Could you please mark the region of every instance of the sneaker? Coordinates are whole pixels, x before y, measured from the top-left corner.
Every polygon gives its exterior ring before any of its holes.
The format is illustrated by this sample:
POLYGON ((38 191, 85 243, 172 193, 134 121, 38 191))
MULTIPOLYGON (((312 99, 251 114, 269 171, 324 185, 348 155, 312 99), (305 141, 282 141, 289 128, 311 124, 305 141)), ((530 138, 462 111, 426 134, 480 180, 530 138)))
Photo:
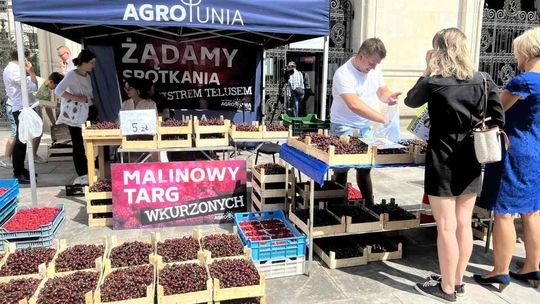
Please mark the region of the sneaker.
POLYGON ((19 184, 30 184, 30 181, 28 177, 23 174, 19 175, 14 175, 13 177, 17 179, 19 184))
POLYGON ((0 167, 8 168, 12 168, 13 166, 11 159, 6 158, 2 158, 1 160, 0 158, 0 167))
POLYGON ((424 283, 419 283, 415 285, 415 289, 421 294, 444 303, 453 303, 457 301, 456 293, 448 294, 443 291, 441 287, 440 283, 434 280, 429 280, 424 283))
MULTIPOLYGON (((464 288, 465 284, 461 284, 459 285, 455 285, 455 290, 458 297, 464 296, 465 290, 464 288)), ((440 275, 436 274, 432 274, 427 277, 428 280, 432 280, 436 281, 440 283, 442 281, 442 277, 440 275)))
POLYGON ((43 159, 43 158, 38 155, 35 155, 34 158, 34 163, 41 164, 46 163, 47 161, 43 159))

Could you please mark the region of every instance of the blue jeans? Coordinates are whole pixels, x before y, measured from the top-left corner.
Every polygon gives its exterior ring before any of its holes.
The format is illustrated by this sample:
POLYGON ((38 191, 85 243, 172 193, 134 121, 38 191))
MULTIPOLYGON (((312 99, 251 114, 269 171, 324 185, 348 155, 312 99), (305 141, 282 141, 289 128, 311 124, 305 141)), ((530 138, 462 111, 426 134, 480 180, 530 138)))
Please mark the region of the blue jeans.
POLYGON ((295 117, 298 117, 300 104, 303 99, 304 95, 296 95, 294 91, 292 92, 291 93, 291 101, 293 109, 293 113, 295 117))
POLYGON ((354 129, 358 129, 358 133, 359 137, 370 137, 373 135, 371 127, 365 127, 360 129, 345 125, 331 122, 330 127, 330 135, 341 136, 343 135, 348 136, 353 136, 354 129))
POLYGON ((17 136, 17 125, 15 119, 13 115, 12 109, 12 105, 6 105, 6 112, 8 120, 10 126, 11 134, 11 138, 14 138, 14 140, 17 136))

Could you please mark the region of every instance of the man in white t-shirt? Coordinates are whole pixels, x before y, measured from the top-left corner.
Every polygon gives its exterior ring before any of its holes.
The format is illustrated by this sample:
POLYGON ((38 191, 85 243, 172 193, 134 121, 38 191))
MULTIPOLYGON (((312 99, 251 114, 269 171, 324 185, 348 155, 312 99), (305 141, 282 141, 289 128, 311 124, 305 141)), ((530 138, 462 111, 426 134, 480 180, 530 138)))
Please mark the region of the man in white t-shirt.
MULTIPOLYGON (((372 137, 372 122, 386 124, 390 123, 386 117, 378 111, 378 101, 391 105, 395 105, 401 92, 393 92, 386 86, 380 70, 376 66, 386 57, 386 50, 382 41, 377 38, 370 38, 363 42, 356 56, 350 59, 335 72, 333 79, 333 86, 332 90, 333 100, 330 113, 331 126, 329 131, 333 135, 353 135, 353 131, 357 129, 361 137, 372 137)), ((373 203, 373 193, 370 173, 370 169, 357 169, 357 182, 363 197, 367 203, 373 203)), ((347 185, 347 172, 336 171, 335 176, 337 182, 343 185, 347 185)))
POLYGON ((60 62, 61 73, 62 75, 66 75, 69 71, 73 70, 77 67, 73 64, 73 60, 70 49, 66 46, 62 45, 57 48, 57 54, 61 61, 60 62))

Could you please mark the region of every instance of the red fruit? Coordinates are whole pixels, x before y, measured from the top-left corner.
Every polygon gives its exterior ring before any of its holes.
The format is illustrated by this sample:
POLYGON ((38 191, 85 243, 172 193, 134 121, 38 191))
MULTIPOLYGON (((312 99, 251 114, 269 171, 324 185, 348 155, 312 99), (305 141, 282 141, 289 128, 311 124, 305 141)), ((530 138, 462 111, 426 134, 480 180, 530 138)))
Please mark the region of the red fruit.
POLYGON ((34 208, 22 209, 18 210, 14 217, 13 217, 2 227, 7 231, 13 232, 14 231, 21 231, 34 230, 38 229, 42 226, 50 224, 60 211, 60 208, 53 208, 48 207, 44 208, 34 208))
POLYGON ((10 189, 8 188, 0 188, 0 195, 2 195, 8 191, 10 189))
POLYGON ((29 299, 35 292, 39 285, 42 279, 29 278, 31 279, 13 279, 6 283, 0 283, 0 303, 19 303, 19 301, 25 298, 29 299))

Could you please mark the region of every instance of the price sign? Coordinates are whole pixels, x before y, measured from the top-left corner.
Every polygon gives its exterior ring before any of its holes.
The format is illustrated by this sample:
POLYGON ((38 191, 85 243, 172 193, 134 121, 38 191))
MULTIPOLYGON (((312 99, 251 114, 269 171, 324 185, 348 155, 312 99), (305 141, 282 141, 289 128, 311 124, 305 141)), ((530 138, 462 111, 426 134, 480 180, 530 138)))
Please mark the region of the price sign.
POLYGON ((120 122, 121 132, 123 136, 132 135, 153 135, 157 133, 157 114, 155 109, 151 109, 149 110, 134 110, 120 111, 120 122))

